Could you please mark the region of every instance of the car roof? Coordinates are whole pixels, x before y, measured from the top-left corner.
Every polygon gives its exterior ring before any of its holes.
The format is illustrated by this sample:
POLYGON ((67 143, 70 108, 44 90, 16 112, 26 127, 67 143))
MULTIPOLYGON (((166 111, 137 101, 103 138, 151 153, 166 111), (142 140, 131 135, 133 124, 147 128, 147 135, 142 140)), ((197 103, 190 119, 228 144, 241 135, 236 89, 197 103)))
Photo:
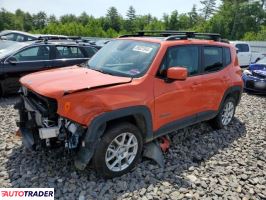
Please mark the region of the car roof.
POLYGON ((228 40, 224 39, 221 38, 220 34, 214 33, 199 33, 191 31, 181 31, 168 30, 164 31, 140 31, 136 33, 138 34, 126 35, 120 36, 119 39, 133 40, 138 41, 157 43, 159 43, 162 45, 169 45, 167 46, 182 44, 186 45, 189 44, 203 44, 210 45, 231 46, 228 40))
POLYGON ((37 38, 38 37, 33 34, 28 33, 26 32, 14 30, 4 30, 0 32, 0 35, 5 35, 11 33, 15 33, 22 34, 28 36, 37 38))
POLYGON ((28 42, 28 44, 33 46, 44 45, 57 45, 74 46, 79 46, 92 47, 94 46, 89 43, 79 42, 77 42, 73 40, 39 40, 35 41, 25 42, 27 44, 28 42))
POLYGON ((127 38, 117 38, 120 40, 130 40, 146 42, 155 43, 159 43, 159 44, 168 46, 179 45, 197 44, 210 45, 216 45, 228 47, 231 47, 232 45, 223 42, 211 40, 195 39, 185 39, 175 40, 165 41, 163 37, 129 37, 127 38))

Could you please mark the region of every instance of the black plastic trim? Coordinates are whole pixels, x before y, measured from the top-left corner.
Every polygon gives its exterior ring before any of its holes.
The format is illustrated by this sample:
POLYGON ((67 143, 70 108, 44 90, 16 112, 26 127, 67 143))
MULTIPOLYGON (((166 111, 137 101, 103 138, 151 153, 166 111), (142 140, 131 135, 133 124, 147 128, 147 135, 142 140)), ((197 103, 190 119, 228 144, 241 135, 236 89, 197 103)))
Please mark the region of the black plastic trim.
POLYGON ((106 122, 123 117, 132 116, 137 115, 135 114, 140 114, 144 117, 147 131, 144 133, 145 137, 144 140, 147 142, 152 140, 153 139, 152 118, 150 111, 146 106, 135 106, 133 107, 123 108, 118 110, 105 113, 96 117, 95 118, 91 123, 88 128, 84 138, 85 145, 80 147, 75 162, 75 166, 79 169, 84 169, 91 159, 96 149, 97 145, 100 140, 100 139, 104 132, 106 126, 106 122))
POLYGON ((178 120, 176 120, 165 125, 158 129, 154 134, 155 138, 165 135, 174 131, 178 129, 181 129, 188 126, 195 124, 197 121, 197 115, 193 115, 193 116, 186 117, 178 120))
POLYGON ((176 130, 184 128, 191 125, 196 124, 203 121, 209 120, 213 118, 217 115, 218 112, 216 111, 205 111, 207 112, 203 112, 190 116, 180 119, 176 120, 165 125, 157 130, 154 135, 154 139, 162 136, 172 132, 176 130))
POLYGON ((243 87, 239 86, 233 86, 229 88, 228 88, 225 92, 223 96, 222 100, 220 104, 219 110, 220 110, 223 104, 223 103, 228 96, 232 93, 239 92, 239 96, 237 100, 236 98, 236 101, 237 105, 238 105, 241 99, 241 96, 243 92, 243 87))

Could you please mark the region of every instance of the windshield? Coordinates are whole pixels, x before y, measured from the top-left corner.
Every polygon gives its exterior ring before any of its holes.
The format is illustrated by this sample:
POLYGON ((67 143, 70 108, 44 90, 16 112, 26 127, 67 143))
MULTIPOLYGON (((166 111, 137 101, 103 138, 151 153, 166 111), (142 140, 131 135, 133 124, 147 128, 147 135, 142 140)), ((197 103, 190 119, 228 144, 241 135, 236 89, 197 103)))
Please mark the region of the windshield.
MULTIPOLYGON (((26 44, 21 42, 12 42, 8 44, 11 44, 6 46, 8 47, 0 49, 0 58, 2 58, 8 55, 13 52, 15 52, 25 46, 26 46, 26 44)), ((4 41, 1 41, 0 44, 0 46, 4 45, 2 46, 6 45, 4 41)))
POLYGON ((256 63, 258 64, 265 64, 266 66, 266 57, 263 58, 256 63))
POLYGON ((126 40, 115 40, 111 41, 101 49, 89 60, 88 65, 89 68, 106 73, 117 76, 138 77, 143 74, 147 70, 151 63, 155 55, 158 50, 160 45, 156 43, 142 42, 138 41, 126 40))

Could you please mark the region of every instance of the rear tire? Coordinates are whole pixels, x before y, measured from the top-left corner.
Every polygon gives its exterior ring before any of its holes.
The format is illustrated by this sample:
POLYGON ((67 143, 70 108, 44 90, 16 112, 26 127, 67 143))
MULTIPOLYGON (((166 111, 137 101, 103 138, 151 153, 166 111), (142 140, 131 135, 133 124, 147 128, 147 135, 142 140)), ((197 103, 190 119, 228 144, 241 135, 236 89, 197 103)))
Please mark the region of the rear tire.
POLYGON ((213 128, 217 129, 221 129, 230 124, 234 116, 236 107, 236 102, 235 98, 231 97, 227 97, 225 101, 224 101, 222 106, 219 112, 215 118, 211 120, 210 119, 210 124, 213 128))
POLYGON ((95 153, 93 159, 93 163, 96 170, 99 175, 105 178, 111 178, 123 175, 135 168, 140 160, 143 146, 143 141, 141 133, 139 129, 135 125, 125 122, 127 123, 122 123, 114 125, 108 128, 98 145, 95 153))

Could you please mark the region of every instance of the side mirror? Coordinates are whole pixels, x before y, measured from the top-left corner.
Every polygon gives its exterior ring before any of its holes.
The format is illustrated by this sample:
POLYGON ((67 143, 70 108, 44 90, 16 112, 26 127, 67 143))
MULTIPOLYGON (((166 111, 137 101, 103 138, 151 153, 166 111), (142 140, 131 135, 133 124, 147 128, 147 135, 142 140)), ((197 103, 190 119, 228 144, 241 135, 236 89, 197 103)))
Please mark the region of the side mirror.
POLYGON ((182 67, 170 67, 167 71, 167 77, 168 79, 177 80, 186 80, 186 79, 188 76, 188 70, 186 68, 182 67))
POLYGON ((236 53, 238 54, 239 53, 239 49, 237 47, 236 49, 236 53))
POLYGON ((17 63, 17 59, 15 57, 11 57, 9 58, 8 58, 7 62, 14 65, 17 63))

